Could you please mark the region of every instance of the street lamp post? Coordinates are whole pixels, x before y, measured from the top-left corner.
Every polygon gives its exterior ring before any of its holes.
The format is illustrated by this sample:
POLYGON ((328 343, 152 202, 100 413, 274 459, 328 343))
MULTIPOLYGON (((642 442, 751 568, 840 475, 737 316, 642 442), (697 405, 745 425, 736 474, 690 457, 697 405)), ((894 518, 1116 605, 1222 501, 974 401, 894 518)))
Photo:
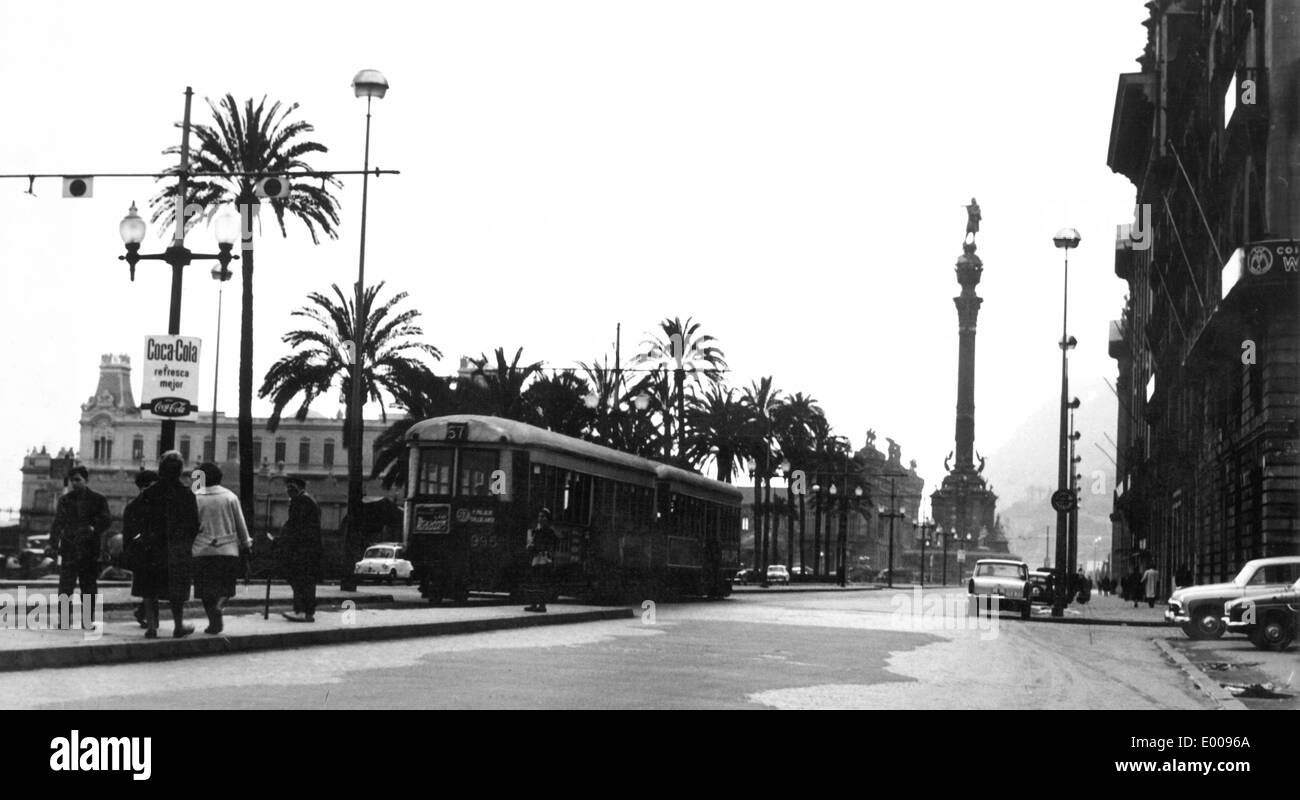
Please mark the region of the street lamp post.
MULTIPOLYGON (((365 320, 364 308, 365 270, 371 106, 373 98, 384 98, 390 85, 378 70, 366 69, 357 73, 352 82, 356 98, 365 97, 367 101, 359 259, 355 299, 354 339, 352 349, 352 380, 350 396, 350 410, 351 426, 349 430, 350 445, 348 455, 348 525, 349 553, 361 543, 362 467, 364 441, 363 426, 364 393, 362 388, 365 345, 365 320)), ((348 588, 355 588, 355 584, 348 583, 348 588)))
MULTIPOLYGON (((220 264, 211 270, 211 277, 218 282, 219 291, 214 364, 212 414, 211 429, 212 455, 210 460, 214 463, 218 462, 217 423, 217 394, 219 374, 222 312, 224 283, 230 280, 233 274, 225 265, 220 264)), ((238 227, 241 221, 233 213, 226 212, 216 218, 214 224, 218 241, 228 240, 232 242, 239 234, 238 227)))
MULTIPOLYGON (((1077 342, 1068 335, 1068 260, 1069 250, 1077 247, 1082 239, 1074 228, 1062 228, 1053 238, 1054 245, 1064 251, 1063 314, 1060 346, 1062 351, 1059 425, 1058 491, 1068 491, 1067 432, 1068 418, 1068 352, 1077 342)), ((1052 617, 1062 617, 1067 600, 1065 588, 1069 554, 1068 533, 1068 511, 1065 506, 1057 510, 1057 532, 1056 565, 1059 578, 1053 600, 1052 617)))

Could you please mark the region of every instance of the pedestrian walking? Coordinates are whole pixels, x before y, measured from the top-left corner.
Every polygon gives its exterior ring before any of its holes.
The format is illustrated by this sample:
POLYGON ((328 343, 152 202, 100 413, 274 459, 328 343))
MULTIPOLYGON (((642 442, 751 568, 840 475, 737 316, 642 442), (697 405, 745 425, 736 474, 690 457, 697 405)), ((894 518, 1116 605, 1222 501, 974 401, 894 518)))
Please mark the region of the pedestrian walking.
POLYGON ((1149 607, 1153 608, 1157 597, 1159 578, 1159 574, 1153 565, 1148 567, 1141 577, 1141 582, 1144 595, 1149 607))
POLYGON ((549 509, 544 508, 539 511, 536 526, 528 531, 526 542, 527 551, 530 557, 529 577, 534 601, 523 610, 528 612, 547 613, 546 603, 551 598, 554 556, 557 541, 557 537, 551 525, 551 513, 549 509))
POLYGON ((251 551, 252 543, 239 499, 233 492, 221 485, 223 473, 214 463, 202 463, 193 474, 199 523, 199 531, 192 548, 192 565, 195 595, 202 601, 209 623, 204 632, 214 635, 223 631, 222 602, 236 594, 236 584, 243 562, 239 555, 251 551))
MULTIPOLYGON (((132 581, 135 573, 140 568, 136 562, 142 551, 142 537, 143 530, 140 517, 141 509, 139 501, 144 490, 158 481, 158 474, 151 470, 141 470, 136 476, 134 482, 139 492, 135 498, 128 502, 123 511, 123 560, 127 569, 132 572, 132 581)), ((134 616, 141 628, 147 628, 145 603, 141 601, 134 610, 134 616)))
POLYGON ((306 482, 299 478, 291 477, 285 480, 286 492, 290 498, 288 518, 281 531, 278 543, 282 565, 293 594, 293 612, 282 614, 286 619, 296 622, 313 622, 316 603, 316 587, 321 577, 322 546, 320 508, 306 490, 306 482))
MULTIPOLYGON (((102 538, 113 522, 106 497, 88 488, 88 469, 77 465, 68 472, 69 491, 59 499, 50 535, 50 547, 60 556, 58 593, 62 596, 71 596, 75 588, 80 585, 82 598, 83 622, 94 619, 94 604, 98 589, 102 538)), ((60 610, 59 627, 65 623, 60 610)))
POLYGON ((1135 568, 1126 578, 1125 599, 1133 602, 1133 607, 1137 608, 1141 601, 1143 592, 1142 587, 1142 578, 1135 568))
POLYGON ((196 497, 189 484, 182 479, 183 459, 178 451, 166 451, 160 459, 157 482, 145 489, 137 499, 141 542, 137 562, 139 568, 133 574, 132 596, 144 598, 146 625, 145 638, 156 638, 159 625, 159 601, 165 598, 169 603, 174 625, 173 638, 181 638, 194 632, 194 628, 184 624, 183 611, 191 590, 191 566, 193 546, 199 527, 196 497))

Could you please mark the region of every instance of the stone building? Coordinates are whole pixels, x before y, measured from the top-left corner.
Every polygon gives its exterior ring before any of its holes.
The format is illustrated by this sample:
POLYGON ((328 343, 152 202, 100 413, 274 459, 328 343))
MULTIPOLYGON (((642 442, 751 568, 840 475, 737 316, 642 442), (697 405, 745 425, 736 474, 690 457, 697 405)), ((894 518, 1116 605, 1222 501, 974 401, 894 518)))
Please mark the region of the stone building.
POLYGON ((1197 582, 1227 580, 1247 559, 1300 552, 1297 450, 1300 445, 1300 184, 1300 104, 1300 0, 1155 0, 1146 4, 1148 41, 1135 72, 1119 75, 1107 164, 1135 184, 1136 210, 1132 224, 1118 226, 1114 270, 1130 289, 1120 318, 1110 324, 1109 348, 1118 368, 1117 485, 1114 498, 1112 563, 1117 573, 1154 564, 1167 587, 1177 569, 1191 569, 1197 582))

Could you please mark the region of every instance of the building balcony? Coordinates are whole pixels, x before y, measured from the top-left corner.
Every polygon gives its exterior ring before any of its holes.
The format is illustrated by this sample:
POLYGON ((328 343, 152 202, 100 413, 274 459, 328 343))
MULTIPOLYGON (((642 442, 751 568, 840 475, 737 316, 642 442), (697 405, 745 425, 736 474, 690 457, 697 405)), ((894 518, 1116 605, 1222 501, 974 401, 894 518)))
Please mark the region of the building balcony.
POLYGON ((1109 324, 1109 340, 1108 345, 1110 357, 1116 359, 1131 358, 1131 351, 1123 320, 1112 320, 1109 324))

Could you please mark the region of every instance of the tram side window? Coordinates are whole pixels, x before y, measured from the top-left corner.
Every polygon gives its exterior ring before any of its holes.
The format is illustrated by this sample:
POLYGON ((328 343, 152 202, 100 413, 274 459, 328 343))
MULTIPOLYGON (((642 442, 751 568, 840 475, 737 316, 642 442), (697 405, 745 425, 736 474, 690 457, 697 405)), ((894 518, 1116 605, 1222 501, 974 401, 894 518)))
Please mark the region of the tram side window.
POLYGON ((461 454, 458 481, 458 496, 488 496, 491 492, 492 473, 499 468, 499 459, 498 452, 494 450, 478 450, 462 449, 461 454))
POLYGON ((557 470, 551 495, 550 506, 553 511, 555 521, 581 525, 588 525, 590 520, 591 497, 593 477, 570 470, 557 470))
POLYGON ((425 495, 436 495, 447 496, 451 494, 454 451, 451 447, 426 448, 421 451, 418 493, 425 495))

